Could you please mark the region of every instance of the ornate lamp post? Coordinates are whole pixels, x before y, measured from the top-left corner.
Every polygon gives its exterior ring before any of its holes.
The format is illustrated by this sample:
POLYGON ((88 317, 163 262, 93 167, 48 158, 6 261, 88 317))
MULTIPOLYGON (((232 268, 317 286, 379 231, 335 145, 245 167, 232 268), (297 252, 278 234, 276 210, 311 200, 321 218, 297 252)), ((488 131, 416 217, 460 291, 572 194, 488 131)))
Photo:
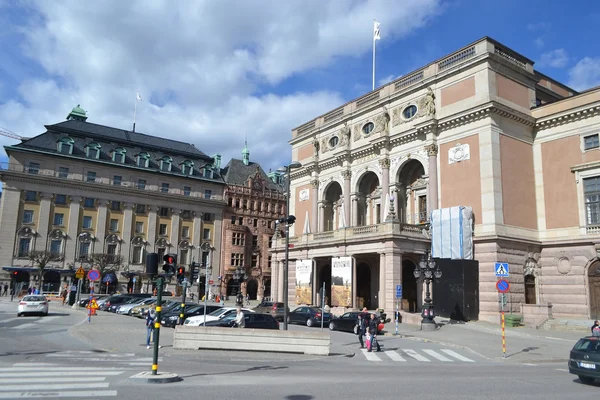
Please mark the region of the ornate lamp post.
POLYGON ((433 279, 435 279, 437 283, 442 276, 442 271, 432 258, 429 251, 426 251, 418 265, 414 271, 414 275, 417 280, 423 277, 423 280, 426 285, 426 295, 422 309, 422 320, 421 324, 422 330, 435 330, 436 326, 434 320, 435 315, 430 292, 430 284, 433 279))
POLYGON ((247 275, 245 267, 241 266, 238 266, 234 272, 233 275, 233 279, 238 283, 237 287, 238 286, 236 298, 236 305, 239 306, 243 306, 243 296, 241 290, 241 286, 243 282, 247 279, 247 275))

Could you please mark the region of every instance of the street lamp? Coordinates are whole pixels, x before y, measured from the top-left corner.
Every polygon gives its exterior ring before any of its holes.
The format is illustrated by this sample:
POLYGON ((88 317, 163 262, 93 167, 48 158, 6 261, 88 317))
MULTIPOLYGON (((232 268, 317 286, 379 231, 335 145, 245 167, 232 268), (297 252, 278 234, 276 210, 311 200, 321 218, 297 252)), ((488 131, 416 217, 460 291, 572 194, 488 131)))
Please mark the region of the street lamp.
POLYGON ((233 274, 233 278, 238 284, 238 289, 236 297, 236 305, 239 306, 243 306, 243 296, 241 292, 241 285, 247 278, 247 274, 244 266, 238 266, 234 272, 233 274))
POLYGON ((291 220, 290 219, 290 202, 291 190, 290 186, 291 174, 291 169, 303 167, 301 163, 297 161, 294 161, 286 167, 282 167, 277 170, 280 172, 286 173, 286 200, 285 239, 285 259, 283 271, 283 291, 284 313, 284 324, 283 329, 288 330, 288 274, 289 270, 288 266, 289 258, 289 228, 291 220))
POLYGON ((414 275, 417 280, 422 277, 426 285, 426 297, 422 309, 422 317, 421 326, 423 330, 435 330, 436 328, 434 320, 434 307, 430 295, 430 284, 433 279, 435 279, 437 283, 442 276, 442 271, 440 268, 431 257, 429 251, 426 251, 418 265, 414 271, 414 275))

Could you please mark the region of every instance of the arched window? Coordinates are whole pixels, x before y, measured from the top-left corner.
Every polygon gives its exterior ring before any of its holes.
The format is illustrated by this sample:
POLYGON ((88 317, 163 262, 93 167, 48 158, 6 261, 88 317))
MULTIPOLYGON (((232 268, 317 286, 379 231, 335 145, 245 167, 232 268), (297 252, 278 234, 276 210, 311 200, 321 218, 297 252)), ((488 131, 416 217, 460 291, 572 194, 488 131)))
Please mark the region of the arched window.
POLYGON ((137 160, 136 162, 138 167, 142 167, 147 168, 149 167, 149 154, 146 152, 142 152, 137 155, 137 160))
POLYGON ((57 229, 50 232, 48 236, 49 236, 49 251, 53 260, 61 260, 64 256, 65 240, 67 236, 62 230, 57 229))
POLYGON ((112 158, 113 162, 120 163, 122 164, 126 162, 125 161, 126 150, 120 147, 119 147, 112 151, 112 158))
POLYGON ((160 163, 160 170, 164 172, 171 172, 172 158, 168 156, 165 156, 161 158, 160 163))
POLYGON ((97 143, 93 142, 86 145, 86 154, 88 158, 99 159, 100 152, 101 146, 97 143))
POLYGON ((185 160, 182 164, 181 170, 183 175, 187 175, 189 176, 193 175, 193 170, 194 164, 193 162, 189 160, 185 160))
POLYGON ((57 149, 59 153, 63 154, 67 154, 71 155, 73 152, 73 145, 74 141, 73 139, 69 137, 64 137, 66 138, 59 139, 57 142, 57 149))

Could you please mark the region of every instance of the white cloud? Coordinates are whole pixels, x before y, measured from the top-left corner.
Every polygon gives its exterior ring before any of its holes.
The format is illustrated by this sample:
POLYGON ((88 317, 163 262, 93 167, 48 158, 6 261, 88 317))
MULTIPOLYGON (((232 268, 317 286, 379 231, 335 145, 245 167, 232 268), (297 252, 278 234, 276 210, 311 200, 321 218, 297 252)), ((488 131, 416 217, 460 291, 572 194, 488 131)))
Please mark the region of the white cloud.
POLYGON ((553 50, 543 54, 542 55, 539 62, 539 66, 543 67, 547 66, 555 68, 562 68, 566 66, 569 61, 569 57, 564 49, 559 49, 553 50))
POLYGON ((551 25, 550 23, 546 22, 536 22, 534 23, 530 23, 527 25, 527 29, 534 32, 541 31, 546 31, 550 29, 551 25))
POLYGON ((209 155, 221 151, 225 160, 239 156, 247 133, 252 158, 268 166, 276 166, 289 159, 291 152, 287 143, 291 136, 291 129, 343 103, 341 95, 324 90, 316 93, 296 92, 276 95, 268 93, 287 78, 318 68, 326 68, 337 58, 359 56, 371 50, 372 18, 381 22, 382 45, 411 33, 438 13, 440 0, 404 0, 400 6, 393 0, 379 0, 323 2, 319 0, 292 1, 264 0, 260 2, 241 0, 215 1, 185 0, 174 2, 166 0, 134 1, 107 0, 100 2, 44 1, 27 3, 28 24, 18 28, 25 39, 21 50, 48 73, 48 77, 27 76, 18 89, 19 96, 0 102, 0 119, 6 127, 25 136, 42 133, 44 124, 60 122, 77 103, 90 112, 88 121, 127 129, 131 127, 135 94, 138 90, 144 100, 138 106, 136 131, 190 142, 209 155))
POLYGON ((593 58, 589 57, 585 57, 569 70, 569 86, 578 91, 584 90, 598 86, 600 86, 600 57, 593 58))
POLYGON ((534 40, 534 44, 538 49, 542 49, 544 47, 545 43, 543 38, 541 37, 539 37, 534 40))
POLYGON ((378 81, 378 86, 381 86, 386 84, 400 77, 394 74, 391 74, 379 80, 378 81))

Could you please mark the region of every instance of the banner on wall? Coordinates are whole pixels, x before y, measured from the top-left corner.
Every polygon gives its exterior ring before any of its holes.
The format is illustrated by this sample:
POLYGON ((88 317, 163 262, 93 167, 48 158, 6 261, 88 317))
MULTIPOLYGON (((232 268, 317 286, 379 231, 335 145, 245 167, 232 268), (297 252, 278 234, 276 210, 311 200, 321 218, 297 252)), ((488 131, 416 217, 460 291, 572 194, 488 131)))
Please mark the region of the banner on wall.
POLYGON ((312 304, 312 284, 313 260, 296 260, 296 304, 303 304, 307 305, 312 304))
POLYGON ((331 302, 332 306, 345 307, 352 307, 352 257, 334 257, 332 260, 331 302))

